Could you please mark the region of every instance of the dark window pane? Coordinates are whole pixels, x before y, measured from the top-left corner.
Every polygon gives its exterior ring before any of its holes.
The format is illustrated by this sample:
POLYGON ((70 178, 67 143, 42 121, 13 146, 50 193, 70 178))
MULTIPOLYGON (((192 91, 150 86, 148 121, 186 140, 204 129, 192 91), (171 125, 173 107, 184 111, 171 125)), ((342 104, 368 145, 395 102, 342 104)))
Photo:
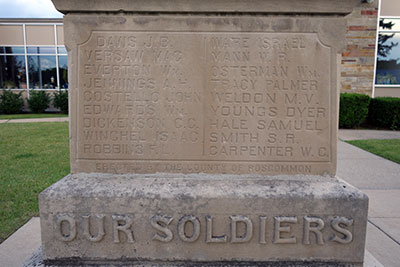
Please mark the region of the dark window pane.
POLYGON ((41 54, 55 54, 56 52, 55 47, 39 47, 40 53, 41 54))
POLYGON ((62 47, 58 47, 58 53, 61 54, 67 54, 67 51, 65 47, 64 46, 62 47))
POLYGON ((28 66, 29 84, 29 88, 31 89, 35 89, 40 88, 40 84, 39 80, 40 75, 39 74, 39 56, 28 56, 27 58, 28 62, 28 66))
POLYGON ((55 54, 55 47, 27 47, 27 53, 30 54, 55 54))
POLYGON ((378 51, 377 56, 376 79, 375 84, 400 84, 400 33, 381 33, 378 37, 378 51))
POLYGON ((5 54, 5 53, 8 54, 24 54, 24 47, 18 47, 14 46, 16 47, 0 47, 0 53, 5 54))
POLYGON ((56 56, 28 56, 28 64, 29 84, 31 89, 51 89, 56 88, 56 56))
POLYGON ((37 54, 41 53, 39 51, 39 47, 27 47, 27 53, 30 54, 37 54))
POLYGON ((13 89, 17 88, 18 89, 26 89, 26 79, 25 64, 25 60, 24 56, 8 56, 0 55, 0 88, 13 89))
POLYGON ((375 83, 378 84, 390 84, 399 85, 400 83, 400 64, 395 60, 382 60, 384 61, 378 60, 377 62, 376 75, 376 79, 375 83))
POLYGON ((67 60, 67 56, 59 56, 58 59, 59 69, 60 87, 60 88, 65 89, 69 88, 68 87, 68 69, 67 60))
POLYGON ((400 31, 400 19, 392 18, 381 18, 379 22, 379 30, 390 31, 390 30, 395 31, 400 31))

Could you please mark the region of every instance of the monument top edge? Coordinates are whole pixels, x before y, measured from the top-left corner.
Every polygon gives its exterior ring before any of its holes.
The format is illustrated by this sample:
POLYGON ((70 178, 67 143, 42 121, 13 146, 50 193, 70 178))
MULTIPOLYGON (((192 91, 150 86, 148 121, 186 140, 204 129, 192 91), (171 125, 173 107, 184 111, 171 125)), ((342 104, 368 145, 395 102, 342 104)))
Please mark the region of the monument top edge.
POLYGON ((204 13, 241 13, 302 14, 322 14, 326 15, 331 14, 340 15, 344 15, 352 12, 353 8, 360 3, 360 0, 299 0, 295 1, 289 0, 243 0, 239 1, 235 0, 204 0, 200 1, 196 0, 88 0, 84 1, 78 0, 52 0, 57 10, 65 14, 69 13, 82 12, 92 13, 99 12, 127 12, 150 13, 195 13, 199 14, 204 13))

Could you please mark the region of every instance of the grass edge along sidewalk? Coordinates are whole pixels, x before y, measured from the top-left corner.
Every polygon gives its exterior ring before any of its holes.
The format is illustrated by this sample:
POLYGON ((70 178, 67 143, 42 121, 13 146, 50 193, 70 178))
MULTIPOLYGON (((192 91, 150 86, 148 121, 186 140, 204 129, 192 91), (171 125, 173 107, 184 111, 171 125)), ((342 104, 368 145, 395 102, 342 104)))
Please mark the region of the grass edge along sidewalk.
POLYGON ((38 123, 0 124, 0 217, 0 243, 2 242, 33 216, 39 216, 38 205, 38 194, 47 187, 59 180, 70 172, 69 166, 68 123, 66 122, 38 123))
MULTIPOLYGON (((20 227, 33 216, 38 216, 38 194, 43 190, 69 173, 68 122, 36 123, 0 124, 0 131, 0 243, 20 227)), ((347 142, 375 154, 396 162, 400 164, 400 139, 394 139, 378 140, 370 139, 368 140, 355 140, 347 142)))
POLYGON ((5 120, 22 119, 41 118, 49 118, 62 117, 66 117, 69 115, 67 114, 50 113, 36 114, 31 113, 28 113, 24 114, 0 114, 0 120, 5 120))
POLYGON ((392 161, 400 164, 400 139, 368 139, 364 140, 358 140, 344 141, 362 149, 379 156, 392 161))

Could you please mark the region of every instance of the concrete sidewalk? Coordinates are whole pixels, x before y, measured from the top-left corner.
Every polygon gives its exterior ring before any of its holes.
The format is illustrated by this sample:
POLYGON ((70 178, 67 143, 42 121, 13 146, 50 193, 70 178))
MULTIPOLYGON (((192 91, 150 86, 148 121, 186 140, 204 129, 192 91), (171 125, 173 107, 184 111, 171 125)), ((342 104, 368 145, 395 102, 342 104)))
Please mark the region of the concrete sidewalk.
POLYGON ((344 129, 340 129, 338 133, 338 138, 343 141, 354 140, 376 139, 400 139, 400 131, 375 130, 360 130, 344 129))
POLYGON ((41 118, 23 119, 18 119, 4 120, 0 120, 0 124, 5 123, 23 123, 42 122, 67 122, 69 121, 69 117, 53 117, 51 118, 41 118))
POLYGON ((0 267, 20 267, 24 262, 27 259, 40 247, 41 240, 40 231, 40 219, 37 217, 32 217, 28 222, 2 243, 0 245, 0 267))
MULTIPOLYGON (((369 198, 369 208, 366 249, 384 266, 400 266, 400 164, 387 160, 351 145, 339 140, 338 145, 338 161, 337 176, 345 180, 349 183, 365 192, 369 198)), ((343 140, 370 139, 400 139, 400 131, 390 131, 351 130, 339 130, 339 138, 343 140)))
MULTIPOLYGON (((365 267, 396 266, 400 266, 400 165, 372 154, 339 140, 338 145, 338 163, 337 176, 343 179, 349 183, 359 188, 367 194, 370 200, 365 261, 365 267)), ((31 253, 40 247, 39 218, 34 218, 9 238, 0 245, 0 266, 21 266, 31 253)), ((400 138, 399 132, 386 131, 382 132, 378 132, 366 130, 339 130, 339 138, 343 140, 364 139, 375 139, 400 138)))

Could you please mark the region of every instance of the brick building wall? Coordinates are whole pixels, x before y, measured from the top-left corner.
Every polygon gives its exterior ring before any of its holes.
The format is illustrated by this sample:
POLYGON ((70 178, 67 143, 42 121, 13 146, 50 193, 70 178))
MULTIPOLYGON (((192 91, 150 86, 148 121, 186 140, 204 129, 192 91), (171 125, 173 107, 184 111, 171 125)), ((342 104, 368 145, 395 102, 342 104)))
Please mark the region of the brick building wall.
POLYGON ((371 96, 372 94, 374 79, 375 50, 376 42, 376 33, 378 10, 378 0, 375 0, 373 4, 362 3, 349 15, 347 20, 348 22, 346 40, 347 38, 347 45, 342 53, 341 70, 341 92, 363 93, 371 96))

